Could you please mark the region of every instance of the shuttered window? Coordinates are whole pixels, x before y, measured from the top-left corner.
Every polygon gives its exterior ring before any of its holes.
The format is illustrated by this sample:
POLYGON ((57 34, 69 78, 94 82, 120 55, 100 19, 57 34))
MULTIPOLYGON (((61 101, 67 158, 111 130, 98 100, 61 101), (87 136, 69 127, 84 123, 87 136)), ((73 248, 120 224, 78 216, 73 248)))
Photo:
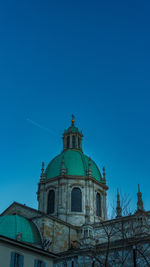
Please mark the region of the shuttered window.
POLYGON ((11 255, 11 260, 10 267, 23 267, 24 265, 24 256, 18 253, 12 252, 11 255))
POLYGON ((34 261, 34 267, 46 267, 46 263, 40 260, 36 259, 34 261))

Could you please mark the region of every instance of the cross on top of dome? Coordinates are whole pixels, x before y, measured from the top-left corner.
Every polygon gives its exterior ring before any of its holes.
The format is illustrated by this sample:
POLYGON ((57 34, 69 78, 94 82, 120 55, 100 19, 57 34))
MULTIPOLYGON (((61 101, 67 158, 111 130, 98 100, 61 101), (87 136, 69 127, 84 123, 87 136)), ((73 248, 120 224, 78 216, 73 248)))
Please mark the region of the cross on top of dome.
POLYGON ((71 123, 72 121, 72 126, 74 126, 75 121, 75 117, 72 113, 72 118, 71 123))

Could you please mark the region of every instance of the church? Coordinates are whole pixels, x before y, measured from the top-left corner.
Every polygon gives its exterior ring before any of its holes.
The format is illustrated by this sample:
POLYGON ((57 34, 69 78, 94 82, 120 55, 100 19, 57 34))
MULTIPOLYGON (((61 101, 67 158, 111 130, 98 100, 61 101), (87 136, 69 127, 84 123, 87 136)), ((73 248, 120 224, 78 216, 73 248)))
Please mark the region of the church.
POLYGON ((39 180, 37 194, 38 206, 37 210, 27 206, 14 202, 0 215, 0 267, 61 267, 92 267, 105 266, 110 267, 150 266, 150 212, 144 210, 142 198, 142 194, 139 186, 137 196, 137 207, 135 213, 123 216, 119 193, 117 193, 116 212, 114 219, 108 219, 106 204, 108 186, 106 182, 105 170, 104 166, 101 172, 93 159, 84 154, 82 146, 83 133, 76 127, 74 117, 72 117, 71 124, 63 133, 63 148, 61 153, 51 160, 47 167, 42 162, 41 174, 39 180))

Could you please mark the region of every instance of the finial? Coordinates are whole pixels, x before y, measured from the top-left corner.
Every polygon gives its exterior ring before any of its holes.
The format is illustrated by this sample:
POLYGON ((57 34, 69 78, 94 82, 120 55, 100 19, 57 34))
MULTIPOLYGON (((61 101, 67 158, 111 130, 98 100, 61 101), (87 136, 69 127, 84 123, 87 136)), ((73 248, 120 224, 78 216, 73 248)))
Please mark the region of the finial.
POLYGON ((106 180, 106 179, 105 166, 104 168, 103 166, 103 179, 106 180))
POLYGON ((140 192, 140 185, 138 183, 138 192, 140 192))
POLYGON ((42 175, 44 172, 44 167, 45 165, 43 161, 42 163, 42 170, 41 168, 42 175))
POLYGON ((144 211, 143 202, 142 198, 142 194, 140 190, 140 186, 138 183, 138 188, 137 199, 138 197, 137 206, 137 212, 140 211, 144 211))
POLYGON ((22 233, 18 232, 20 233, 17 233, 16 238, 17 241, 21 241, 22 239, 22 233))
POLYGON ((65 165, 64 154, 62 157, 62 169, 65 169, 65 165))
POLYGON ((62 157, 62 163, 61 170, 61 174, 62 176, 66 174, 66 170, 65 165, 64 154, 62 157))
POLYGON ((120 207, 120 198, 119 189, 117 187, 117 202, 119 205, 120 207))
POLYGON ((72 121, 71 119, 72 125, 73 127, 75 122, 75 117, 76 116, 72 115, 72 121))
POLYGON ((103 167, 103 175, 102 180, 106 185, 106 176, 105 167, 103 167))
POLYGON ((89 156, 88 168, 87 173, 88 177, 92 177, 92 173, 91 164, 91 158, 89 156))
POLYGON ((40 178, 41 176, 41 180, 44 180, 44 167, 45 165, 43 161, 42 163, 41 174, 40 178))
POLYGON ((122 217, 122 209, 120 203, 120 197, 118 187, 117 190, 117 201, 116 214, 116 218, 122 217))

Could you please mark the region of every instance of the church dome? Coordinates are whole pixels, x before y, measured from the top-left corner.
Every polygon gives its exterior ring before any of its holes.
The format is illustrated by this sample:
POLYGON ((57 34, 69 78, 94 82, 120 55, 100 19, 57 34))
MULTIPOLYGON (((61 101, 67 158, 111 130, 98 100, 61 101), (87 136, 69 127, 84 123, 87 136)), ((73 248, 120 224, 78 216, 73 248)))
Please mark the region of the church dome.
POLYGON ((13 239, 25 242, 39 244, 41 243, 41 240, 40 235, 37 228, 33 222, 21 216, 17 215, 6 215, 0 217, 0 235, 13 239), (20 238, 17 237, 20 235, 20 238))
POLYGON ((92 160, 82 152, 80 150, 72 149, 67 149, 57 156, 50 162, 45 171, 45 178, 48 179, 56 177, 60 175, 62 167, 62 162, 63 162, 65 170, 66 170, 66 175, 81 176, 86 176, 89 168, 89 160, 90 160, 91 174, 91 176, 97 180, 98 182, 102 182, 102 177, 100 172, 97 166, 93 160, 92 160))

